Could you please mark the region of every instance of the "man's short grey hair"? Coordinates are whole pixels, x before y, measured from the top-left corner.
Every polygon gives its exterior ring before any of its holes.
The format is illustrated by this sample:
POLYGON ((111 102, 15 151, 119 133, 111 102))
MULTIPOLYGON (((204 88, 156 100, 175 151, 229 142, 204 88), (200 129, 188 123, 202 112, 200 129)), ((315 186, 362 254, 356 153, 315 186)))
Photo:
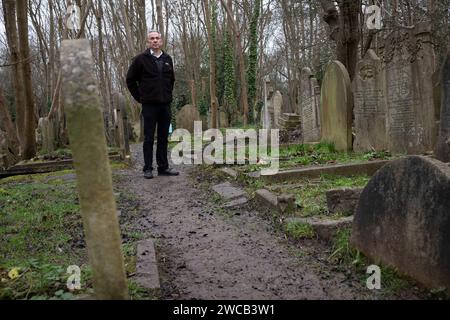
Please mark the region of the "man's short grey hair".
POLYGON ((157 30, 151 30, 147 32, 149 33, 147 35, 151 34, 152 33, 158 33, 161 38, 162 36, 161 32, 160 32, 157 30))

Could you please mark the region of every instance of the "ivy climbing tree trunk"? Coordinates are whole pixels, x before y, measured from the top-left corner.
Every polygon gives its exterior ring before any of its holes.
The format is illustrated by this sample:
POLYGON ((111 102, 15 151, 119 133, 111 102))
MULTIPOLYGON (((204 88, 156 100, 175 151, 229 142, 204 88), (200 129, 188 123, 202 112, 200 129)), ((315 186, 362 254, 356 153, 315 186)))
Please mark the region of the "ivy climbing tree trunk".
POLYGON ((248 93, 246 76, 245 67, 245 60, 244 53, 242 45, 241 37, 241 33, 237 24, 233 17, 233 13, 231 8, 229 4, 225 3, 225 1, 221 0, 221 3, 225 10, 226 10, 228 19, 230 23, 232 30, 236 39, 236 43, 238 55, 239 68, 239 72, 241 85, 241 99, 243 106, 243 123, 246 127, 248 123, 248 93))
POLYGON ((260 16, 261 8, 261 0, 255 0, 253 13, 250 28, 250 32, 249 65, 247 73, 248 85, 248 102, 250 109, 249 115, 253 121, 255 117, 253 114, 254 113, 256 94, 257 91, 256 86, 257 66, 258 60, 258 24, 260 16))
POLYGON ((211 128, 217 129, 217 105, 216 100, 217 102, 216 95, 216 57, 214 44, 213 39, 213 28, 211 24, 211 16, 210 11, 209 0, 203 0, 205 20, 207 31, 209 52, 210 84, 211 118, 211 128))

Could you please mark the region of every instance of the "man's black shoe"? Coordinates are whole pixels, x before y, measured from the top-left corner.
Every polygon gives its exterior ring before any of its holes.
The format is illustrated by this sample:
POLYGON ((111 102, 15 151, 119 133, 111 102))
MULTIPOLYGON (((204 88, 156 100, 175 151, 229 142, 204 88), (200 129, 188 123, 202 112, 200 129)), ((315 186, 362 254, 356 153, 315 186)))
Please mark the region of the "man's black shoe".
POLYGON ((162 171, 158 171, 158 175, 161 176, 179 176, 179 172, 178 172, 173 169, 169 169, 162 171))
POLYGON ((144 178, 147 179, 152 179, 154 178, 153 173, 152 171, 148 170, 144 172, 144 178))

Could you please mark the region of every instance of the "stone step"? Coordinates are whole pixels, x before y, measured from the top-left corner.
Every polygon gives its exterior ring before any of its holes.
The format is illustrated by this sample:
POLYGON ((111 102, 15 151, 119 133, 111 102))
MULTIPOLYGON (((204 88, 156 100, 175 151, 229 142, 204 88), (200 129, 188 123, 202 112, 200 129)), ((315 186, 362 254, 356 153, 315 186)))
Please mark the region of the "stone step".
POLYGON ((212 189, 217 193, 223 198, 227 200, 234 200, 242 197, 246 197, 247 193, 243 190, 234 186, 230 183, 226 182, 221 184, 213 186, 212 189))

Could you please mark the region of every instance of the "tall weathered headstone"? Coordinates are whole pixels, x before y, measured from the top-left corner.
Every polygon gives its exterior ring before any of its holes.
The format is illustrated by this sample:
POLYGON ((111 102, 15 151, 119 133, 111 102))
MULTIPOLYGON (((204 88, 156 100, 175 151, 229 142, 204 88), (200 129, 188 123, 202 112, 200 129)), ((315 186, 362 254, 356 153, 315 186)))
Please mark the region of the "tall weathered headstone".
POLYGON ((321 118, 322 140, 334 143, 337 150, 344 151, 348 151, 352 150, 352 116, 353 100, 350 79, 348 72, 343 64, 338 61, 332 61, 327 66, 321 90, 321 118))
POLYGON ((381 60, 371 48, 362 60, 358 62, 356 69, 356 74, 352 84, 354 97, 355 132, 354 151, 367 151, 376 150, 378 151, 387 149, 386 130, 386 106, 384 98, 384 85, 383 74, 381 71, 381 60))
POLYGON ((128 124, 125 98, 121 93, 115 92, 113 96, 115 115, 115 129, 117 141, 116 144, 121 150, 123 159, 126 159, 130 154, 128 124))
POLYGON ((419 156, 410 156, 387 164, 376 173, 365 188, 361 195, 354 219, 352 235, 352 242, 358 249, 377 263, 381 263, 396 267, 400 272, 408 275, 428 286, 434 288, 446 287, 450 289, 450 177, 450 168, 445 164, 437 160, 419 156))
POLYGON ((431 40, 430 26, 426 24, 418 24, 414 29, 408 30, 403 29, 394 32, 387 37, 383 51, 383 58, 385 77, 385 92, 388 115, 387 120, 387 131, 389 150, 395 153, 419 154, 433 149, 433 136, 435 129, 432 77, 435 65, 433 48, 431 40))
POLYGON ((441 107, 440 126, 438 140, 435 152, 436 158, 444 162, 450 162, 450 50, 442 67, 441 80, 441 102, 442 100, 441 107))
POLYGON ((219 118, 220 128, 228 128, 229 126, 228 116, 226 112, 222 111, 220 111, 219 114, 219 118))
POLYGON ((54 152, 55 134, 55 129, 53 121, 47 117, 43 117, 45 118, 40 118, 38 122, 37 133, 38 145, 40 145, 45 152, 50 153, 54 152))
POLYGON ((273 88, 271 84, 270 79, 266 78, 264 84, 264 105, 262 110, 261 121, 262 128, 265 129, 269 130, 273 127, 273 123, 271 114, 273 114, 273 109, 271 105, 271 100, 273 93, 273 88))
POLYGON ((103 116, 96 80, 93 75, 94 69, 90 43, 85 39, 80 40, 67 40, 62 42, 61 55, 63 90, 71 148, 73 155, 74 166, 77 174, 77 183, 86 241, 90 264, 92 268, 95 295, 99 299, 128 299, 128 292, 122 253, 122 245, 116 207, 112 185, 112 175, 108 157, 103 116))
POLYGON ((300 89, 300 93, 299 114, 301 115, 301 119, 304 142, 319 142, 321 138, 320 119, 320 87, 316 79, 309 68, 304 68, 302 72, 300 89))
POLYGON ((194 125, 195 121, 202 121, 200 114, 198 110, 195 106, 190 105, 186 105, 177 113, 176 118, 176 128, 179 129, 185 129, 189 131, 190 133, 194 133, 194 125))
POLYGON ((275 128, 279 128, 280 126, 279 121, 282 114, 283 102, 283 97, 280 91, 277 91, 273 94, 271 104, 273 110, 272 119, 273 127, 275 128))

